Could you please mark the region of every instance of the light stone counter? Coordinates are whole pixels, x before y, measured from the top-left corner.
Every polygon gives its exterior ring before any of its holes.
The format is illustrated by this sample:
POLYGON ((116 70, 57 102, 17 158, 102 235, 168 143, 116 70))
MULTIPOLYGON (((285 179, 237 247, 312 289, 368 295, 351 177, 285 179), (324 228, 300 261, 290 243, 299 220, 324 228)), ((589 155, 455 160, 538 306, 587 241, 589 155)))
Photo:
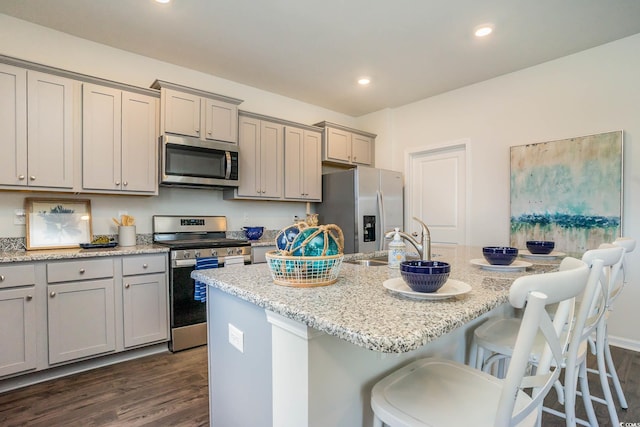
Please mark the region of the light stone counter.
POLYGON ((253 265, 238 269, 220 269, 193 271, 192 277, 235 297, 313 328, 367 349, 385 353, 402 353, 417 349, 434 340, 470 322, 506 302, 510 284, 519 276, 555 270, 559 261, 539 261, 525 260, 534 264, 524 272, 501 272, 487 271, 470 264, 470 260, 476 258, 482 259, 481 248, 477 247, 433 247, 434 259, 451 263, 451 279, 460 280, 472 286, 470 293, 455 298, 437 301, 425 300, 413 300, 393 294, 383 287, 383 281, 400 276, 400 272, 384 266, 366 267, 343 262, 337 283, 329 286, 310 288, 294 288, 274 285, 267 264, 253 265))
POLYGON ((36 261, 69 259, 95 257, 115 256, 145 254, 160 253, 165 253, 169 251, 169 247, 157 245, 135 245, 137 246, 123 247, 117 246, 113 248, 93 249, 68 248, 64 249, 38 250, 24 251, 26 250, 0 251, 0 263, 23 262, 36 261))

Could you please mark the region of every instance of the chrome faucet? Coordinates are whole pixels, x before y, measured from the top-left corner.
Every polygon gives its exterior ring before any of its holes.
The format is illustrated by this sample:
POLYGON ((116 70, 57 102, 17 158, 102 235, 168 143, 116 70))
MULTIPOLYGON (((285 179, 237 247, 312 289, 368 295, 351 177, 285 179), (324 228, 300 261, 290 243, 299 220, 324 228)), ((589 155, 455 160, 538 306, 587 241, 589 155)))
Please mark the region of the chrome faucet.
MULTIPOLYGON (((402 238, 410 243, 416 249, 422 260, 431 261, 431 244, 430 231, 426 224, 417 218, 413 217, 414 220, 418 222, 421 226, 421 230, 420 243, 413 236, 409 235, 402 231, 397 232, 402 238)), ((395 231, 390 231, 385 234, 385 238, 391 238, 395 235, 395 231)), ((417 236, 417 232, 413 234, 417 236)))

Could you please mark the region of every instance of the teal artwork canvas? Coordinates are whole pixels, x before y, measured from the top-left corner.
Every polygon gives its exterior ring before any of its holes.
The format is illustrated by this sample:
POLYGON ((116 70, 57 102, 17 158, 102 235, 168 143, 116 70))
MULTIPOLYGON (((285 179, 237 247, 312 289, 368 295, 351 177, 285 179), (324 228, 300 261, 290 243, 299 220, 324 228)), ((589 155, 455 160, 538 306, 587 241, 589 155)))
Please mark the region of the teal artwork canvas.
POLYGON ((611 242, 621 235, 623 188, 623 131, 612 132, 547 142, 510 147, 511 162, 510 183, 511 218, 510 245, 526 250, 526 240, 550 240, 556 242, 554 251, 580 255, 589 249, 597 248, 601 243, 611 242))

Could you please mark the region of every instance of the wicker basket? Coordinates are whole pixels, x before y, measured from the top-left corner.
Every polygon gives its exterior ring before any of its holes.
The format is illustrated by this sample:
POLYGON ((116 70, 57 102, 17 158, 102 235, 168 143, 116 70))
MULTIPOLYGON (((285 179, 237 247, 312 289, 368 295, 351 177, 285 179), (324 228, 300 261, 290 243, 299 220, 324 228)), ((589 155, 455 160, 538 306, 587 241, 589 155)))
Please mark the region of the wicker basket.
POLYGON ((280 255, 278 250, 267 251, 265 256, 272 275, 273 281, 279 285, 295 287, 314 287, 330 285, 337 281, 340 267, 345 255, 341 254, 330 256, 307 257, 301 256, 290 256, 280 255))

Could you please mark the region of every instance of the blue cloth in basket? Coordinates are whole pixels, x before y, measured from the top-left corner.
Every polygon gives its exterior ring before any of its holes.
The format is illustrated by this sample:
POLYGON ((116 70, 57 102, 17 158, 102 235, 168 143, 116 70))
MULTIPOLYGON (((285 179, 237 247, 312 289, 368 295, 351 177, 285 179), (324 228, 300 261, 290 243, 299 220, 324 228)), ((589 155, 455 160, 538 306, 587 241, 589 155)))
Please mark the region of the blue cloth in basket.
MULTIPOLYGON (((200 270, 209 269, 218 267, 218 261, 217 257, 201 257, 196 259, 195 269, 200 270)), ((206 302, 206 290, 207 286, 205 283, 195 280, 194 299, 201 302, 206 302)))

